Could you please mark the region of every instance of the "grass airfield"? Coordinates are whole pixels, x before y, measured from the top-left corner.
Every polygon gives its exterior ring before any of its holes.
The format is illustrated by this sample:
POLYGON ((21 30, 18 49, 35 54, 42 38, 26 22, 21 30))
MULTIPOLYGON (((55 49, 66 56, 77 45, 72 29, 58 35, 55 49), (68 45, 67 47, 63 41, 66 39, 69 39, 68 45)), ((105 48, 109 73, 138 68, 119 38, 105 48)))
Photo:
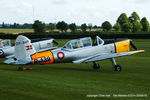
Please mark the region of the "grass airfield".
MULTIPOLYGON (((137 48, 146 50, 145 53, 129 56, 118 58, 116 60, 119 65, 121 65, 123 70, 120 72, 115 72, 109 59, 108 60, 100 61, 99 62, 101 66, 101 70, 97 71, 92 69, 92 63, 84 64, 59 64, 37 65, 26 66, 34 69, 31 71, 23 71, 21 72, 17 71, 18 66, 2 64, 5 59, 0 59, 0 100, 101 100, 99 99, 110 100, 150 100, 150 39, 145 40, 139 39, 141 40, 132 40, 137 47, 137 48), (147 94, 147 97, 113 97, 113 94, 120 94, 124 95, 131 94, 147 94), (105 95, 105 94, 112 95, 109 97, 87 97, 87 95, 98 95, 100 94, 105 95)), ((62 46, 66 41, 59 40, 62 46)))

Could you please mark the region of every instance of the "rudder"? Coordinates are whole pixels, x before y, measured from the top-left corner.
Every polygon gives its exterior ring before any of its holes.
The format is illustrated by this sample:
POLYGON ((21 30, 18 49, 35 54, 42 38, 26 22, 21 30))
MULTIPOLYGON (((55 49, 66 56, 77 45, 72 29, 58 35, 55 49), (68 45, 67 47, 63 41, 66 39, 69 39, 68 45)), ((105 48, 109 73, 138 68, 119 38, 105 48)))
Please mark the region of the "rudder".
POLYGON ((15 51, 14 55, 15 53, 15 57, 17 60, 24 59, 22 60, 31 59, 31 57, 30 56, 35 53, 36 53, 36 51, 32 44, 31 45, 31 40, 26 37, 22 35, 19 35, 16 40, 15 45, 15 51))

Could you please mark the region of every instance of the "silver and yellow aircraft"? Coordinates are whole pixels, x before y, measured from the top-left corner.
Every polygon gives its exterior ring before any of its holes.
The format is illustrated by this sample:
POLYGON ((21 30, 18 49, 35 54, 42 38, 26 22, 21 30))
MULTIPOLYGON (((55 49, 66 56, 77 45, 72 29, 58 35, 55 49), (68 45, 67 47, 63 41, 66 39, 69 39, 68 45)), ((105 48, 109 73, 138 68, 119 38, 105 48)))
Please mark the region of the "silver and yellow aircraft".
MULTIPOLYGON (((31 42, 37 52, 38 51, 44 50, 50 48, 57 48, 55 47, 54 46, 55 43, 57 45, 58 44, 54 39, 50 38, 39 38, 35 39, 32 39, 31 42)), ((14 52, 15 48, 14 46, 11 46, 11 40, 7 39, 8 40, 0 40, 0 58, 9 58, 10 56, 14 56, 14 52)))
MULTIPOLYGON (((130 51, 130 45, 135 49, 137 48, 135 47, 130 39, 121 39, 109 40, 103 41, 100 37, 96 36, 95 42, 93 44, 91 37, 87 37, 73 40, 71 40, 68 42, 61 48, 56 49, 52 50, 47 50, 40 52, 36 52, 36 51, 30 40, 26 37, 21 35, 19 35, 16 40, 15 45, 15 57, 13 58, 9 58, 9 59, 5 61, 5 63, 10 64, 22 65, 33 64, 42 64, 61 63, 84 63, 93 62, 93 68, 95 69, 99 69, 100 67, 98 63, 98 61, 107 59, 111 59, 115 71, 121 71, 121 66, 116 64, 115 58, 118 57, 130 55, 144 52, 144 50, 142 50, 130 51)), ((17 69, 19 70, 23 70, 22 66, 17 69)))

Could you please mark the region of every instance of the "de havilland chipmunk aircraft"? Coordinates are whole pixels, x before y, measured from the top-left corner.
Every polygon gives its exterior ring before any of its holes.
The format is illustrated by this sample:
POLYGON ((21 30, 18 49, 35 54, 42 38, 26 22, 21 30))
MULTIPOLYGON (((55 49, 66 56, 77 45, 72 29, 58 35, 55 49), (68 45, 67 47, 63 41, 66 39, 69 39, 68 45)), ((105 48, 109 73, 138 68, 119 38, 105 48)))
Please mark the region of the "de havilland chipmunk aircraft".
MULTIPOLYGON (((32 39, 31 42, 37 52, 38 51, 43 50, 49 48, 54 48, 53 45, 54 44, 58 45, 56 44, 58 44, 54 39, 50 38, 38 38, 36 39, 32 39)), ((6 58, 4 57, 8 58, 7 57, 9 58, 9 56, 14 56, 14 48, 16 47, 12 46, 11 47, 11 43, 9 39, 5 40, 0 40, 0 58, 6 58)))
MULTIPOLYGON (((61 63, 84 63, 93 62, 93 68, 95 69, 99 69, 100 67, 98 63, 98 61, 107 59, 111 59, 112 63, 112 64, 114 67, 115 71, 121 71, 121 66, 116 64, 115 58, 118 57, 130 55, 144 52, 144 50, 142 50, 130 51, 130 45, 135 49, 137 48, 135 47, 130 39, 122 39, 108 40, 104 41, 99 37, 97 35, 95 40, 96 40, 92 45, 92 41, 91 37, 87 37, 78 39, 72 40, 66 43, 62 48, 58 48, 53 50, 47 50, 40 52, 36 52, 36 51, 30 40, 26 37, 21 35, 19 35, 16 40, 15 45, 15 58, 10 58, 3 63, 19 65, 20 66, 30 64, 42 64, 61 63)), ((22 66, 17 69, 19 70, 23 70, 22 66)))

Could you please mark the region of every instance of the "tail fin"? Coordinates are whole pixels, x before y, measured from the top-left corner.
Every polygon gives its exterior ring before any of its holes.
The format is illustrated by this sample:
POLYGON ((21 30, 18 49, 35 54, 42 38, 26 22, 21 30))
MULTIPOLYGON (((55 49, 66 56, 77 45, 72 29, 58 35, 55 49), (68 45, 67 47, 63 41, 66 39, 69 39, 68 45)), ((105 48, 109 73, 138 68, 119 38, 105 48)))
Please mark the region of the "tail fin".
POLYGON ((20 59, 24 60, 31 59, 31 57, 30 56, 35 53, 36 53, 36 51, 32 44, 31 45, 31 40, 26 37, 22 35, 19 35, 16 40, 15 45, 15 51, 14 55, 15 53, 15 58, 18 60, 22 60, 20 59))

